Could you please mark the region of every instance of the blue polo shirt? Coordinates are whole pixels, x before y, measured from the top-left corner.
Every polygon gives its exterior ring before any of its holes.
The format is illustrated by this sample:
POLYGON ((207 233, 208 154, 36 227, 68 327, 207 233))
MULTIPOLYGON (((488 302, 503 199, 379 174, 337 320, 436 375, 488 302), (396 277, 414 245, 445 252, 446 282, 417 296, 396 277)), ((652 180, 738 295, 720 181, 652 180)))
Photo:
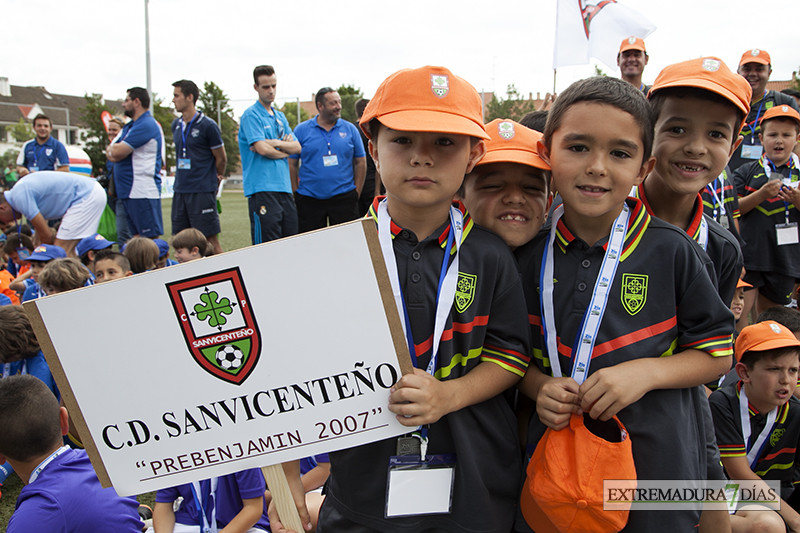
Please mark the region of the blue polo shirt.
POLYGON ((248 197, 258 192, 282 192, 291 194, 292 190, 287 158, 277 159, 270 159, 250 150, 250 146, 258 141, 269 139, 281 139, 288 134, 293 134, 284 113, 272 107, 273 114, 269 113, 259 101, 247 109, 241 117, 238 137, 240 156, 242 161, 244 194, 248 197))
POLYGON ((133 148, 133 152, 126 158, 114 164, 114 175, 116 190, 118 198, 147 199, 160 199, 162 156, 162 145, 163 141, 161 128, 148 110, 136 120, 126 124, 114 142, 119 143, 124 143, 133 148))
POLYGON ((216 162, 212 150, 223 147, 224 143, 218 125, 210 118, 199 112, 185 125, 181 117, 174 120, 171 127, 175 148, 176 157, 178 161, 174 191, 178 193, 199 193, 216 192, 218 185, 216 162), (190 169, 182 168, 180 159, 190 159, 190 169), (183 142, 184 136, 186 140, 185 151, 183 142))
POLYGON ((316 115, 315 117, 298 125, 294 132, 302 148, 301 154, 289 157, 301 159, 302 163, 299 170, 299 186, 296 193, 319 199, 326 199, 355 189, 353 159, 366 156, 358 129, 351 123, 339 118, 330 132, 319 126, 316 115), (330 154, 336 156, 336 165, 326 166, 324 158, 330 154))
POLYGON ((11 190, 4 192, 6 200, 15 211, 23 214, 29 221, 41 213, 45 220, 55 220, 61 218, 71 206, 88 197, 93 190, 97 182, 93 179, 75 174, 53 171, 37 172, 35 177, 21 179, 11 190))
POLYGON ((69 166, 69 158, 65 146, 51 135, 44 144, 39 144, 36 139, 32 139, 26 142, 21 149, 17 161, 17 165, 26 167, 30 172, 48 170, 55 170, 61 166, 69 166))

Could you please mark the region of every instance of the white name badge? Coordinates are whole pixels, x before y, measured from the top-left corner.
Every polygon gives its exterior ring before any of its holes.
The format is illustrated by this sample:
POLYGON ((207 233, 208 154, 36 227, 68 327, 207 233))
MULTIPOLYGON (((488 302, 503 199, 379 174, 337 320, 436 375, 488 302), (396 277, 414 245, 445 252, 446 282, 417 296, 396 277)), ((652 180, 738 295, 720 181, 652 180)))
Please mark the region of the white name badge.
POLYGON ((388 475, 385 518, 434 514, 447 514, 451 512, 456 459, 454 454, 429 456, 422 462, 419 456, 391 456, 388 475))
POLYGON ((338 159, 336 154, 332 154, 332 155, 323 156, 323 162, 325 167, 338 166, 338 159))
POLYGON ((191 169, 191 160, 187 158, 179 158, 178 161, 178 169, 182 169, 186 170, 191 169))
POLYGON ((30 167, 29 168, 29 172, 35 172, 39 171, 39 167, 37 166, 32 166, 30 167))
POLYGON ((761 158, 763 151, 763 147, 760 145, 755 145, 743 144, 741 150, 741 154, 742 158, 747 159, 751 159, 756 160, 761 158))
POLYGON ((788 223, 786 224, 779 224, 775 226, 776 230, 777 244, 782 245, 798 244, 800 241, 798 230, 798 223, 788 223))
POLYGON ((792 176, 790 177, 784 177, 782 181, 783 185, 787 187, 794 188, 797 186, 798 182, 798 177, 792 176))

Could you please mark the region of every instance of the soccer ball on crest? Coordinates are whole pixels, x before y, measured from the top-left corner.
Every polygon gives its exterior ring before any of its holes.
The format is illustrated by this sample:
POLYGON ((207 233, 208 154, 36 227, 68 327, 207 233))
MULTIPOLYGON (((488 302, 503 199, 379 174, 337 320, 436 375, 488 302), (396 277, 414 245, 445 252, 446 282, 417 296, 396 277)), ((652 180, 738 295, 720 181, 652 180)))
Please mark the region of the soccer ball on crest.
POLYGON ((225 344, 218 348, 215 355, 218 365, 225 370, 235 370, 241 367, 243 363, 244 355, 238 347, 232 344, 225 344))

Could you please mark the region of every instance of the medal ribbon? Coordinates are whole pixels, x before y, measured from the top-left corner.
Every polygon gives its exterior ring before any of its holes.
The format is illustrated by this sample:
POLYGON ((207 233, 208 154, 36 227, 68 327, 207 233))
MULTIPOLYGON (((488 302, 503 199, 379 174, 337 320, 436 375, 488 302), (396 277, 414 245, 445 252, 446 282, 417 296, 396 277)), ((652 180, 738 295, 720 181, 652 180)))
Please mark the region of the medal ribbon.
POLYGON ((216 520, 216 509, 215 494, 218 483, 218 478, 214 477, 209 480, 209 491, 201 501, 200 495, 202 492, 201 487, 201 483, 196 481, 191 483, 191 489, 198 513, 198 521, 201 528, 200 533, 216 533, 218 530, 216 520), (211 511, 210 520, 208 516, 209 507, 211 511))
MULTIPOLYGON (((626 204, 614 222, 604 258, 594 287, 592 299, 584 315, 581 327, 572 348, 573 365, 571 376, 578 384, 582 384, 588 374, 592 353, 608 301, 610 289, 620 260, 630 210, 626 204)), ((554 287, 553 281, 554 267, 554 244, 558 222, 564 212, 563 203, 555 210, 549 237, 542 260, 540 279, 541 305, 541 319, 553 377, 562 377, 562 372, 558 357, 557 341, 553 299, 554 287)))
POLYGON ((36 468, 31 474, 29 479, 28 484, 32 484, 36 480, 40 474, 55 458, 69 450, 70 450, 70 447, 65 445, 61 447, 39 464, 36 468))
POLYGON ((747 459, 752 470, 755 471, 755 466, 760 455, 766 443, 767 436, 773 431, 776 422, 778 407, 773 408, 768 414, 766 424, 753 445, 750 449, 749 442, 751 434, 751 429, 749 411, 749 404, 744 385, 742 385, 739 394, 740 413, 744 442, 747 453, 747 459))

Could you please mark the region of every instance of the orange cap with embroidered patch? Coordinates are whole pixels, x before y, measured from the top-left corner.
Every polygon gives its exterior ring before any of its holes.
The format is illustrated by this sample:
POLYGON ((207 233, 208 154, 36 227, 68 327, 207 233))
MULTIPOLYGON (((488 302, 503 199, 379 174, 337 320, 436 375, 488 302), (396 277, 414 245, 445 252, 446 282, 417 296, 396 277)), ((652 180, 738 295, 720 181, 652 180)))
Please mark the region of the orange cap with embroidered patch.
POLYGON ((705 57, 685 61, 673 64, 666 67, 659 73, 648 95, 651 99, 660 89, 679 87, 691 87, 704 89, 717 94, 728 100, 743 112, 742 128, 746 122, 746 118, 749 112, 752 90, 745 78, 730 70, 728 66, 720 59, 715 57, 705 57))
POLYGON ((771 59, 770 55, 766 51, 758 49, 753 49, 745 52, 740 59, 739 66, 743 65, 747 63, 758 63, 767 65, 771 65, 771 59))
POLYGON ((517 163, 545 170, 550 170, 550 166, 539 157, 537 150, 537 142, 542 138, 542 134, 509 119, 496 119, 483 127, 490 138, 485 144, 486 148, 486 153, 477 166, 490 163, 503 162, 517 163))
POLYGON ((466 135, 488 140, 489 136, 483 131, 482 104, 479 94, 473 86, 463 79, 451 73, 448 69, 438 66, 426 66, 421 68, 401 70, 391 75, 383 81, 365 109, 359 124, 367 137, 372 138, 368 126, 371 120, 377 119, 386 127, 400 131, 435 132, 466 135))
POLYGON ((780 348, 793 347, 800 347, 800 343, 792 332, 788 328, 773 321, 764 321, 745 327, 736 339, 735 348, 735 356, 737 361, 741 361, 742 356, 749 351, 765 351, 780 348))
POLYGON ((639 50, 646 53, 646 50, 644 40, 640 38, 634 36, 630 36, 622 41, 618 54, 628 50, 639 50))
POLYGON ((794 120, 800 125, 800 113, 792 107, 788 105, 778 105, 772 107, 764 113, 759 122, 764 122, 764 121, 777 118, 784 118, 794 120))
POLYGON ((627 524, 630 506, 625 504, 613 503, 614 509, 603 509, 606 498, 603 480, 625 480, 625 488, 636 488, 636 474, 630 438, 624 426, 616 416, 606 423, 584 418, 589 416, 573 414, 568 426, 558 431, 548 429, 538 444, 527 468, 527 479, 521 495, 520 506, 526 521, 538 533, 578 532, 613 533, 620 531, 627 524))

